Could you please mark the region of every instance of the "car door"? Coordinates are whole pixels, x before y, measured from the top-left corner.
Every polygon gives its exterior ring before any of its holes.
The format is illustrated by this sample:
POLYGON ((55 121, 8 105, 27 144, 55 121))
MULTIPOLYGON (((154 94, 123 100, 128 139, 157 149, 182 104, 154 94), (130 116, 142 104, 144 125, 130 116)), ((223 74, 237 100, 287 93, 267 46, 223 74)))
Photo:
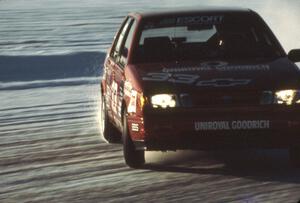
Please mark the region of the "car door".
POLYGON ((122 126, 121 117, 122 119, 122 110, 123 92, 124 83, 125 79, 124 72, 125 65, 127 64, 127 57, 130 44, 131 44, 133 33, 135 26, 134 19, 128 17, 123 27, 118 36, 111 52, 110 60, 111 64, 111 84, 109 88, 111 93, 110 98, 110 105, 111 115, 112 119, 117 126, 122 126))

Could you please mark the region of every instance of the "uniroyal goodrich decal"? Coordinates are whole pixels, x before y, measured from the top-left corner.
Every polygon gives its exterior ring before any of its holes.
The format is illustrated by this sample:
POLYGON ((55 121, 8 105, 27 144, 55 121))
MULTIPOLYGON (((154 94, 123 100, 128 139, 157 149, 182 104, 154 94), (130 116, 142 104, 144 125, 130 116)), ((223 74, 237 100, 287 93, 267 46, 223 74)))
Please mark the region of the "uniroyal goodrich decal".
POLYGON ((199 131, 216 130, 238 130, 257 129, 269 129, 270 127, 270 121, 268 120, 236 120, 234 121, 199 121, 194 123, 195 127, 195 131, 199 131))

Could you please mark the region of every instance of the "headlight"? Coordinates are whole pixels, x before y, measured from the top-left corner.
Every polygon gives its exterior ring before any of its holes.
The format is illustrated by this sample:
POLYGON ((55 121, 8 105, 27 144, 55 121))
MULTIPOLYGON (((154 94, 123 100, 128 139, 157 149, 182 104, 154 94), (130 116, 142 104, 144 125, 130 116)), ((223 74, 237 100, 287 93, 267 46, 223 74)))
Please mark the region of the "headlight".
POLYGON ((176 106, 177 102, 176 101, 176 95, 170 94, 156 94, 158 95, 153 95, 151 98, 151 103, 154 108, 158 108, 159 107, 163 108, 172 107, 172 108, 176 106))
POLYGON ((298 90, 281 90, 283 91, 279 91, 275 92, 275 103, 278 104, 282 104, 291 105, 297 103, 295 104, 300 104, 300 91, 298 90))

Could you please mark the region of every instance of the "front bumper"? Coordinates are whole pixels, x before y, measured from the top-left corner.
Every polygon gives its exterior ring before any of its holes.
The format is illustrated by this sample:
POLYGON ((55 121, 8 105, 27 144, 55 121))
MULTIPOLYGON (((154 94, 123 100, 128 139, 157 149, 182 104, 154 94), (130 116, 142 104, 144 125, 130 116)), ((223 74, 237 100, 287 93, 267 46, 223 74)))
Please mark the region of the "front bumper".
POLYGON ((146 108, 144 112, 144 139, 135 140, 137 148, 143 148, 149 150, 166 150, 189 149, 212 149, 235 148, 286 148, 292 145, 300 145, 300 106, 255 106, 253 107, 230 107, 222 108, 218 107, 204 108, 190 108, 158 109, 146 108), (236 122, 245 123, 250 123, 250 125, 239 125, 238 128, 236 122), (199 127, 199 123, 204 124, 203 127, 199 127), (258 125, 260 120, 263 125, 258 125), (216 125, 208 125, 213 123, 216 125))

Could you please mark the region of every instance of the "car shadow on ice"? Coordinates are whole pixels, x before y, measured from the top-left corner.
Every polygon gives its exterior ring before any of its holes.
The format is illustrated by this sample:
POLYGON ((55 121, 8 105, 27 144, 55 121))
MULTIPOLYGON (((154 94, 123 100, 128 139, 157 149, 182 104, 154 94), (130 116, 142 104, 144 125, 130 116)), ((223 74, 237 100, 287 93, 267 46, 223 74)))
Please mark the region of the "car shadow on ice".
POLYGON ((144 169, 148 169, 153 171, 166 172, 198 174, 200 175, 209 174, 219 175, 240 177, 253 179, 261 181, 275 181, 291 183, 300 183, 300 170, 292 167, 289 163, 288 152, 287 150, 221 150, 219 151, 214 151, 202 152, 198 151, 186 153, 183 151, 175 152, 171 155, 160 155, 163 157, 156 155, 154 159, 150 154, 150 163, 145 164, 144 169))

